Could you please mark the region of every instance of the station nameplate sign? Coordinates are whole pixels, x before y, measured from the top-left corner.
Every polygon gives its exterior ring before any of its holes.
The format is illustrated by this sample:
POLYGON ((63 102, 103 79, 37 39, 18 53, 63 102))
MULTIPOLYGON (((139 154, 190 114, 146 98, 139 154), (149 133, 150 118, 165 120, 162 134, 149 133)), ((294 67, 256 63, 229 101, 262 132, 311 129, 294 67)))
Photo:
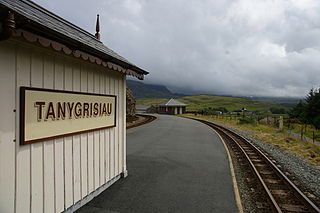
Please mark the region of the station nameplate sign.
POLYGON ((114 127, 116 126, 116 96, 108 95, 64 91, 43 89, 38 88, 20 87, 20 144, 28 144, 70 135, 107 128, 114 127))

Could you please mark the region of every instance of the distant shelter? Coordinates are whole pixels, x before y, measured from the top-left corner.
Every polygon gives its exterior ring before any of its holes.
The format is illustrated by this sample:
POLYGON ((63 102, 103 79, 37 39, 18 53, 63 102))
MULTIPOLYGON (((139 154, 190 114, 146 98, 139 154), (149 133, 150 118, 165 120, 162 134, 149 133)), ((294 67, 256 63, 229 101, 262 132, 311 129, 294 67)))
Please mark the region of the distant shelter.
POLYGON ((186 108, 187 104, 181 102, 172 98, 170 100, 159 104, 158 107, 158 112, 161 114, 184 114, 186 112, 186 108))

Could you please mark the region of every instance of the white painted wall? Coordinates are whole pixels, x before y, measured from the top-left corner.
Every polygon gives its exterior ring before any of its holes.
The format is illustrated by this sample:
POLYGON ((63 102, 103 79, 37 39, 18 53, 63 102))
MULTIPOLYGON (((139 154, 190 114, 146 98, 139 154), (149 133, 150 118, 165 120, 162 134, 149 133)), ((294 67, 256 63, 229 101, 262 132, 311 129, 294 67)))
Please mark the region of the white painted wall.
POLYGON ((0 117, 0 212, 30 213, 35 212, 62 212, 88 195, 99 187, 126 170, 126 156, 125 149, 126 145, 125 112, 125 95, 126 89, 125 75, 88 62, 68 56, 31 44, 16 40, 0 41, 0 117), (104 94, 117 95, 117 126, 113 128, 80 134, 23 146, 19 144, 19 86, 24 86, 72 91, 90 92, 104 94))

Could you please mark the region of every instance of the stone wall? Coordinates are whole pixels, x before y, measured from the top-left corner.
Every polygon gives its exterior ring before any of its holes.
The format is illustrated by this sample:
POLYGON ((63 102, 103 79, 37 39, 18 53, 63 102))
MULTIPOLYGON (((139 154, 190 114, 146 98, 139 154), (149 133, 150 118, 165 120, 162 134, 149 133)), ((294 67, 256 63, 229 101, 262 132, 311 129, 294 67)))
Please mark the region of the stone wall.
POLYGON ((135 112, 136 114, 135 109, 136 102, 131 90, 128 88, 126 88, 126 110, 127 122, 131 122, 136 119, 135 112))

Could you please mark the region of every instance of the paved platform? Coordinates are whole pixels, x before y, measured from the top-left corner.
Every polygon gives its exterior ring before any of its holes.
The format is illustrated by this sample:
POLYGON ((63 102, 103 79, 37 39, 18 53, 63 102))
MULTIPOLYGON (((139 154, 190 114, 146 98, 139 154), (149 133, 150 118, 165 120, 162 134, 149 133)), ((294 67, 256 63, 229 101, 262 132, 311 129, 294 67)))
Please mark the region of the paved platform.
POLYGON ((125 213, 132 212, 142 213, 171 212, 203 212, 237 212, 228 160, 225 149, 218 136, 207 126, 199 122, 192 120, 175 116, 159 115, 157 120, 150 123, 127 131, 127 167, 129 174, 127 178, 121 179, 85 206, 76 212, 79 213, 110 213, 121 212, 125 213))

